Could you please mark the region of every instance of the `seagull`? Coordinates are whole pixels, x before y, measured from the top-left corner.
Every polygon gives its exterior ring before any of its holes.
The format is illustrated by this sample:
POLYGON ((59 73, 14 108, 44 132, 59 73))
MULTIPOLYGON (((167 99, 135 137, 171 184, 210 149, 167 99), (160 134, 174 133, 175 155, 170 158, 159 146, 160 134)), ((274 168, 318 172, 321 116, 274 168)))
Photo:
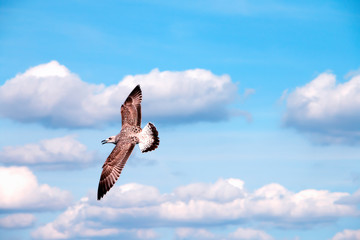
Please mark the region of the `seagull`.
POLYGON ((136 144, 138 144, 142 153, 154 150, 158 147, 160 143, 157 130, 153 124, 149 122, 142 130, 141 125, 141 110, 142 92, 139 84, 137 85, 129 95, 121 107, 122 125, 120 133, 115 136, 110 137, 105 140, 102 140, 102 144, 108 143, 112 143, 116 145, 108 157, 103 165, 98 188, 97 200, 100 200, 112 187, 120 176, 121 172, 124 167, 136 144))

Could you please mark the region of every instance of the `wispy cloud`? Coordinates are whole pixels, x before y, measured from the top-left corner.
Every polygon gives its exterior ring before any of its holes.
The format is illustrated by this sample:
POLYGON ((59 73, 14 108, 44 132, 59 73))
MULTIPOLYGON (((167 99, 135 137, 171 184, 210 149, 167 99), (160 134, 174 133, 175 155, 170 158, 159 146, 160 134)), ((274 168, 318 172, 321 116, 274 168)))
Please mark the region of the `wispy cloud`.
POLYGON ((36 166, 45 169, 62 169, 78 167, 85 167, 93 163, 96 158, 95 152, 89 151, 86 146, 78 141, 72 136, 67 136, 63 137, 43 140, 38 143, 32 143, 21 146, 5 146, 0 152, 0 162, 10 165, 19 165, 36 166))
POLYGON ((235 232, 230 234, 229 236, 230 238, 228 239, 237 239, 250 240, 254 239, 261 240, 271 240, 275 239, 263 231, 254 229, 246 228, 238 228, 235 232))
POLYGON ((360 128, 358 123, 360 120, 360 75, 353 74, 348 82, 336 83, 336 75, 329 73, 322 73, 313 80, 304 86, 298 87, 293 91, 288 93, 285 98, 286 104, 286 111, 283 120, 285 126, 294 128, 310 136, 312 140, 322 143, 347 144, 356 143, 360 143, 360 128))
POLYGON ((46 184, 39 184, 35 175, 26 167, 0 167, 0 209, 4 211, 21 211, 25 210, 30 211, 35 211, 56 210, 65 208, 71 203, 72 197, 68 191, 61 190, 55 187, 52 187, 46 184))
POLYGON ((174 123, 181 123, 201 121, 214 121, 225 120, 232 116, 228 107, 235 99, 237 95, 237 86, 233 83, 228 75, 218 76, 207 70, 197 69, 178 72, 152 70, 149 74, 127 76, 116 85, 109 86, 90 84, 83 81, 78 76, 56 61, 52 61, 29 69, 25 72, 17 75, 0 86, 0 116, 23 122, 38 122, 50 127, 64 127, 68 128, 81 127, 100 127, 110 123, 120 121, 120 107, 129 93, 137 84, 141 84, 144 93, 143 102, 143 116, 159 122, 166 122, 170 120, 174 123))
MULTIPOLYGON (((259 1, 255 4, 254 2, 247 0, 214 0, 184 1, 172 1, 156 0, 151 4, 158 4, 170 6, 186 10, 194 11, 218 15, 257 16, 265 16, 273 14, 276 14, 277 17, 298 18, 300 17, 304 18, 304 15, 312 17, 316 12, 310 7, 306 7, 306 8, 302 5, 297 4, 281 3, 277 1, 259 1)), ((313 7, 317 7, 324 11, 332 13, 331 9, 327 9, 320 6, 314 4, 313 7)))
POLYGON ((218 239, 218 236, 205 229, 193 228, 177 228, 175 232, 175 239, 184 240, 196 239, 201 240, 213 240, 218 239))
POLYGON ((0 218, 0 228, 6 228, 11 229, 22 228, 31 227, 34 223, 36 220, 35 216, 31 214, 17 213, 19 214, 11 214, 4 217, 0 218))
MULTIPOLYGON (((359 212, 355 204, 337 204, 336 201, 351 194, 340 192, 331 192, 324 190, 307 189, 296 193, 290 191, 278 184, 272 184, 266 185, 252 192, 247 191, 244 187, 244 182, 238 179, 221 179, 212 184, 197 183, 179 187, 170 193, 160 193, 156 187, 137 184, 126 184, 115 188, 100 202, 96 201, 94 192, 74 205, 70 207, 55 220, 37 229, 33 236, 43 236, 47 233, 65 234, 66 238, 74 238, 82 236, 80 229, 93 229, 94 222, 97 229, 114 229, 112 235, 116 235, 115 228, 119 231, 124 228, 131 229, 150 229, 160 227, 194 228, 196 233, 204 237, 208 236, 211 240, 211 232, 197 231, 205 227, 222 226, 236 223, 259 222, 286 228, 312 227, 317 223, 335 221, 339 218, 344 217, 358 216, 359 212), (75 232, 70 229, 79 230, 75 232)), ((256 236, 260 239, 273 239, 264 232, 252 229, 241 228, 228 236, 235 238, 239 236, 245 239, 256 236)), ((188 231, 181 230, 177 235, 186 238, 188 231)))

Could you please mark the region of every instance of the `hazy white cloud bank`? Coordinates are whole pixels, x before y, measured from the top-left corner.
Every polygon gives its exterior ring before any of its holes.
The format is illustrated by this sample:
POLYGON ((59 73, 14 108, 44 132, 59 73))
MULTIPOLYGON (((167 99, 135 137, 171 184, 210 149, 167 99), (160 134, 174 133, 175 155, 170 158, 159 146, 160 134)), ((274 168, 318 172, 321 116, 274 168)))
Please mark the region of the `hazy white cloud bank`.
POLYGON ((336 234, 331 240, 359 240, 360 238, 360 229, 358 230, 351 230, 347 229, 343 231, 336 234))
POLYGON ((116 236, 123 239, 154 239, 158 236, 152 229, 141 229, 119 228, 112 226, 103 226, 100 219, 93 221, 87 213, 87 209, 89 206, 87 199, 85 198, 75 205, 70 207, 53 222, 47 224, 39 228, 32 232, 32 237, 36 239, 72 239, 98 237, 102 237, 106 238, 109 236, 116 236))
POLYGON ((286 111, 283 120, 285 126, 294 128, 310 136, 312 140, 322 143, 359 143, 360 139, 360 107, 360 73, 353 74, 348 81, 340 83, 336 81, 336 75, 329 73, 322 73, 313 80, 304 86, 298 87, 293 91, 288 93, 285 97, 286 105, 286 111))
POLYGON ((237 85, 233 83, 228 75, 218 76, 207 70, 197 69, 177 72, 165 71, 161 72, 156 68, 149 73, 141 75, 130 75, 123 78, 118 84, 109 86, 92 84, 83 81, 75 74, 71 72, 64 66, 55 61, 50 62, 33 67, 9 80, 4 85, 0 86, 0 116, 23 122, 40 122, 47 126, 54 127, 98 127, 113 122, 120 122, 120 106, 133 88, 139 83, 143 90, 143 116, 158 122, 165 122, 170 120, 176 123, 199 121, 214 121, 225 120, 236 114, 245 115, 242 111, 232 111, 227 109, 237 96, 237 85))
POLYGON ((0 228, 5 228, 9 229, 18 228, 23 228, 32 226, 36 220, 34 215, 30 214, 23 214, 19 213, 17 214, 11 214, 0 218, 0 228))
POLYGON ((234 232, 227 234, 228 235, 222 234, 216 234, 209 231, 205 229, 185 228, 178 228, 175 232, 175 239, 182 240, 190 240, 194 239, 201 240, 217 240, 221 239, 232 240, 238 239, 245 240, 272 240, 275 238, 273 238, 269 235, 263 231, 249 228, 239 228, 234 232))
MULTIPOLYGON (((299 192, 292 192, 278 184, 268 184, 252 192, 247 191, 244 187, 244 182, 238 179, 221 179, 211 184, 197 183, 179 187, 170 193, 160 193, 156 187, 137 184, 127 184, 116 187, 110 191, 102 201, 96 201, 95 191, 74 205, 70 207, 56 219, 33 232, 33 238, 45 238, 42 236, 62 236, 66 238, 74 238, 81 237, 83 232, 97 234, 103 234, 109 236, 120 234, 123 229, 129 229, 143 231, 160 227, 179 228, 175 233, 177 237, 185 239, 190 234, 195 233, 205 239, 216 238, 217 235, 203 229, 212 227, 246 223, 249 222, 289 228, 306 227, 311 227, 317 224, 334 221, 342 217, 355 217, 360 215, 356 204, 350 203, 342 204, 338 201, 352 194, 341 192, 331 192, 324 190, 307 189, 299 192)), ((229 234, 226 238, 235 239, 240 235, 244 239, 252 239, 251 237, 258 236, 254 239, 273 239, 264 232, 253 229, 240 228, 235 232, 229 234)), ((157 235, 153 232, 148 232, 148 236, 157 235)))
POLYGON ((11 165, 21 165, 38 166, 42 168, 52 169, 65 168, 84 167, 90 165, 96 160, 96 156, 95 152, 89 151, 86 146, 79 142, 72 136, 66 136, 57 138, 43 140, 38 143, 33 143, 20 146, 7 146, 0 150, 0 162, 11 165))
MULTIPOLYGON (((0 167, 0 211, 34 211, 57 210, 67 207, 71 202, 72 197, 68 191, 64 191, 46 184, 39 184, 35 175, 26 167, 0 167)), ((8 219, 2 220, 6 222, 19 216, 13 216, 8 219)))

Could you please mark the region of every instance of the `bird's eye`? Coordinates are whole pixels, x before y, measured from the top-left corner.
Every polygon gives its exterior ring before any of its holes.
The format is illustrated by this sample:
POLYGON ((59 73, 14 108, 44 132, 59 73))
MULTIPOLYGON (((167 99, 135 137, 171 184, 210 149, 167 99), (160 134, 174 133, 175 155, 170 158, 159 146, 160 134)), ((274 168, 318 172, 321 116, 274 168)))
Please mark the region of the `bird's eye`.
POLYGON ((109 140, 113 139, 111 138, 110 136, 109 140))

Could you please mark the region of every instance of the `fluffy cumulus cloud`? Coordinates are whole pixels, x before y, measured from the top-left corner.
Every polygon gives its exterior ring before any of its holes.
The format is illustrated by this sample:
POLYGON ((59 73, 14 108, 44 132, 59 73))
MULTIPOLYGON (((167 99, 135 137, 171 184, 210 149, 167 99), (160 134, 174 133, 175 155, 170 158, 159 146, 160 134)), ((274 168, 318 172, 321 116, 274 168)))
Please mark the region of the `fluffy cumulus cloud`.
POLYGON ((78 141, 72 136, 65 136, 65 137, 43 140, 38 143, 33 143, 20 146, 5 146, 0 152, 0 162, 13 165, 27 165, 38 166, 51 169, 58 168, 78 167, 84 167, 94 162, 96 158, 96 154, 88 150, 87 147, 78 141))
POLYGON ((304 86, 298 87, 293 91, 288 93, 285 98, 286 104, 286 111, 283 119, 285 126, 294 128, 309 135, 315 141, 322 143, 357 143, 360 139, 360 126, 358 123, 360 120, 360 74, 355 74, 351 76, 350 80, 342 83, 337 82, 335 74, 327 73, 322 73, 313 80, 304 86))
MULTIPOLYGON (((13 211, 30 210, 34 211, 53 210, 63 209, 71 203, 71 195, 69 192, 44 184, 39 184, 35 175, 26 167, 0 167, 0 209, 4 211, 13 211)), ((12 219, 17 216, 13 217, 9 218, 12 219)))
MULTIPOLYGON (((236 179, 221 179, 212 184, 192 184, 180 187, 169 193, 161 193, 154 187, 132 183, 116 187, 105 196, 104 201, 96 201, 95 193, 90 194, 74 205, 70 207, 55 220, 37 229, 33 234, 33 238, 44 238, 41 236, 61 236, 65 238, 74 238, 83 237, 82 233, 88 232, 110 236, 116 236, 126 229, 132 229, 138 231, 145 231, 145 229, 168 228, 178 228, 175 234, 178 238, 186 239, 189 234, 195 234, 200 238, 207 239, 216 238, 217 235, 205 230, 214 226, 222 226, 255 222, 291 228, 296 227, 312 226, 326 222, 334 221, 342 217, 355 217, 360 215, 356 204, 349 203, 343 204, 337 201, 351 194, 348 193, 309 189, 298 192, 292 192, 278 184, 272 184, 266 185, 252 192, 245 190, 243 181, 236 179)), ((267 234, 259 230, 244 228, 239 228, 238 230, 228 235, 228 239, 273 239, 267 234)), ((155 232, 142 232, 150 236, 155 236, 155 232)))
POLYGON ((32 226, 36 220, 34 215, 30 214, 23 214, 19 213, 17 214, 11 214, 7 216, 0 218, 0 228, 14 229, 15 228, 23 228, 32 226))
MULTIPOLYGON (((0 116, 23 122, 40 122, 47 126, 56 127, 98 127, 107 123, 120 122, 120 106, 133 88, 139 83, 143 90, 143 116, 147 117, 153 121, 163 122, 170 121, 180 123, 194 121, 213 121, 224 120, 237 113, 229 110, 228 105, 232 103, 237 95, 237 86, 233 83, 228 75, 218 76, 207 70, 197 69, 178 72, 165 71, 161 72, 157 69, 152 70, 149 74, 127 76, 115 85, 106 86, 102 84, 97 85, 84 82, 75 74, 71 72, 64 66, 55 61, 33 67, 9 80, 4 85, 0 86, 0 116)), ((237 114, 243 114, 239 110, 237 114)))
POLYGON ((88 238, 95 237, 106 237, 115 235, 124 239, 155 239, 157 236, 157 234, 151 230, 147 229, 124 229, 112 227, 106 227, 102 226, 101 222, 95 222, 90 219, 85 219, 80 215, 86 214, 87 207, 90 206, 86 203, 88 199, 83 199, 74 206, 70 207, 53 222, 47 224, 37 229, 32 233, 32 237, 36 239, 67 239, 72 238, 77 239, 80 237, 88 238))
POLYGON ((336 234, 331 240, 359 240, 360 238, 360 230, 351 230, 347 229, 343 231, 336 234))

